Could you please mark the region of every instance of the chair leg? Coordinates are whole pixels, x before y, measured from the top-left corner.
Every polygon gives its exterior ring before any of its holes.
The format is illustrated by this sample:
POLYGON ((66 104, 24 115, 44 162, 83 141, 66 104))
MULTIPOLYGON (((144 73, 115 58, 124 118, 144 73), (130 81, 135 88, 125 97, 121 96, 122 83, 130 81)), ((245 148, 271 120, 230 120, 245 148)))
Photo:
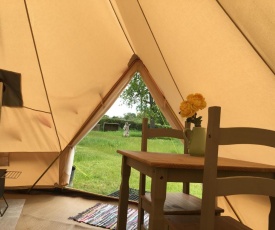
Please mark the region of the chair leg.
POLYGON ((2 212, 2 208, 0 211, 0 216, 2 217, 6 211, 8 207, 8 204, 4 196, 2 196, 3 199, 6 205, 6 206, 2 212))
POLYGON ((141 230, 144 224, 144 211, 142 207, 142 196, 146 195, 145 194, 145 190, 146 178, 144 174, 140 173, 139 191, 139 196, 138 213, 138 230, 141 230))

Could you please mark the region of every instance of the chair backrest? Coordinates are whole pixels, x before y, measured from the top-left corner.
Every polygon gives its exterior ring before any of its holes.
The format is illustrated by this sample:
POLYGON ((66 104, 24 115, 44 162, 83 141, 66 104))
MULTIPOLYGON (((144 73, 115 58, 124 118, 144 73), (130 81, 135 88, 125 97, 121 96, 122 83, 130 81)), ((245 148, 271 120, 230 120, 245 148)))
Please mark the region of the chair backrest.
MULTIPOLYGON (((147 150, 148 144, 148 140, 149 138, 160 137, 167 137, 174 138, 182 140, 184 144, 183 153, 188 153, 188 142, 187 138, 184 133, 184 130, 180 130, 169 128, 149 128, 148 123, 148 118, 143 118, 142 123, 142 132, 141 147, 141 151, 149 151, 147 150)), ((145 192, 145 177, 143 174, 140 178, 140 193, 142 196, 145 192)), ((187 194, 191 193, 190 192, 190 184, 188 183, 183 183, 183 189, 182 191, 187 194)), ((190 123, 185 122, 185 127, 186 129, 190 129, 190 123)))
MULTIPOLYGON (((172 138, 181 139, 184 141, 184 146, 187 146, 186 142, 186 138, 183 130, 174 129, 170 128, 149 128, 148 123, 148 118, 143 118, 142 123, 142 134, 141 147, 141 151, 147 151, 148 144, 148 140, 149 138, 160 137, 168 137, 172 138)), ((187 153, 185 149, 183 153, 187 153)))
POLYGON ((220 121, 221 107, 209 107, 208 112, 208 121, 206 142, 205 159, 203 182, 202 210, 201 219, 201 230, 207 229, 208 230, 214 229, 214 212, 216 205, 216 197, 221 196, 241 194, 248 194, 263 195, 275 197, 275 180, 271 179, 250 176, 226 177, 217 177, 217 168, 219 145, 248 144, 252 144, 272 147, 275 148, 275 131, 264 129, 249 127, 238 127, 220 128, 220 121))

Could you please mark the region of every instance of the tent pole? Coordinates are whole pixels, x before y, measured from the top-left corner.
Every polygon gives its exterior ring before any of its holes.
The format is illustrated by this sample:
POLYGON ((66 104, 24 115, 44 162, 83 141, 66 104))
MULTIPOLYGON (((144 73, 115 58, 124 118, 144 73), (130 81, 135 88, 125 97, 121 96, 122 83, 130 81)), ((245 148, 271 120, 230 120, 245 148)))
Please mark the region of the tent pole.
POLYGON ((32 186, 28 191, 29 194, 34 187, 45 174, 57 160, 58 159, 59 159, 61 155, 64 151, 61 151, 59 154, 53 161, 46 169, 41 175, 35 182, 32 186))
POLYGON ((233 206, 227 197, 228 196, 224 196, 225 199, 229 205, 233 212, 236 216, 240 223, 244 223, 241 221, 241 219, 237 213, 233 206))

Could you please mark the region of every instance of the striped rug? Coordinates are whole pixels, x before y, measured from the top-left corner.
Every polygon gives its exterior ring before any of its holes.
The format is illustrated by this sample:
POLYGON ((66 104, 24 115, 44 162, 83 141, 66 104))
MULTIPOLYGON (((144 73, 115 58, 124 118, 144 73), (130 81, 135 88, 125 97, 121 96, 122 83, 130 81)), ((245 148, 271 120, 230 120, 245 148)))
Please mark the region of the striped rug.
MULTIPOLYGON (((91 225, 108 229, 116 229, 117 221, 118 206, 109 204, 101 203, 97 203, 96 205, 82 212, 75 216, 68 218, 82 223, 83 223, 91 225)), ((137 225, 138 211, 135 209, 128 208, 127 221, 127 230, 135 230, 137 229, 137 225)), ((148 225, 149 217, 148 213, 145 213, 144 220, 145 225, 148 225)))

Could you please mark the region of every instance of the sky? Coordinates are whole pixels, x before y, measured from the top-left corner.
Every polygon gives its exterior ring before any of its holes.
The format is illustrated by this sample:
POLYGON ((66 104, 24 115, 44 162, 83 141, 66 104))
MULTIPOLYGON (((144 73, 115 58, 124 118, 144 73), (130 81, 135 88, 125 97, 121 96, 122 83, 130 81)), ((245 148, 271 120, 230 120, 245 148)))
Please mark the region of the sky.
POLYGON ((122 117, 125 115, 123 114, 130 113, 135 113, 136 115, 136 110, 134 105, 132 108, 128 108, 127 106, 123 104, 120 98, 118 98, 113 105, 106 113, 109 117, 118 116, 118 117, 122 117))

